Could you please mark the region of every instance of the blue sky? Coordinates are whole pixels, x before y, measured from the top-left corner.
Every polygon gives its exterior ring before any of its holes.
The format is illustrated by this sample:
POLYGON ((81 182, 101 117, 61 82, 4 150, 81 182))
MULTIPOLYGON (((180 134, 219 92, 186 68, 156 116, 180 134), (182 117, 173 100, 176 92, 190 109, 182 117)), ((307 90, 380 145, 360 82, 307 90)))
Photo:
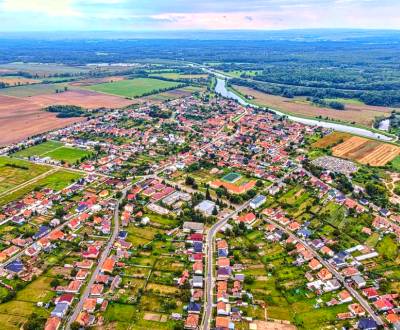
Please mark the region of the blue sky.
POLYGON ((400 0, 0 0, 0 32, 27 31, 103 31, 107 30, 130 31, 157 30, 198 30, 255 29, 259 30, 301 28, 371 28, 400 29, 400 0))

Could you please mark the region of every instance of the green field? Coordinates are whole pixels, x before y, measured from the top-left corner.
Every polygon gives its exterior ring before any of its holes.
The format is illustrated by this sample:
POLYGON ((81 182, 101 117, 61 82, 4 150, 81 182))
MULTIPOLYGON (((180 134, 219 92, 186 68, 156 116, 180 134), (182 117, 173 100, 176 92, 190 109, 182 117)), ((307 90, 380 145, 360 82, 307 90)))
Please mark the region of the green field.
POLYGON ((79 179, 81 175, 75 172, 71 172, 62 170, 53 173, 47 176, 21 188, 9 194, 2 195, 0 198, 0 205, 4 205, 14 200, 21 198, 36 189, 48 188, 52 189, 56 191, 60 190, 70 185, 72 181, 79 179))
POLYGON ((237 173, 234 172, 230 172, 232 173, 229 173, 222 177, 222 180, 227 181, 225 182, 233 183, 240 179, 241 177, 241 175, 237 173))
POLYGON ((175 72, 170 72, 166 73, 158 73, 152 74, 149 76, 156 77, 161 77, 169 79, 176 79, 174 80, 181 79, 193 79, 206 78, 209 76, 206 74, 183 74, 175 72))
POLYGON ((148 93, 156 92, 161 89, 171 89, 179 86, 179 84, 172 82, 149 78, 139 78, 131 80, 125 80, 109 83, 104 83, 86 87, 91 90, 104 93, 117 95, 125 97, 139 97, 144 95, 148 93))
POLYGON ((89 68, 85 67, 74 67, 60 64, 36 63, 30 63, 16 62, 14 63, 0 64, 0 69, 6 69, 18 71, 28 72, 33 74, 37 74, 40 76, 46 76, 50 74, 54 74, 59 73, 57 74, 67 73, 74 74, 82 72, 86 72, 90 70, 89 68))
POLYGON ((27 157, 34 156, 45 157, 49 157, 53 159, 53 160, 64 161, 71 164, 82 159, 82 158, 91 154, 90 152, 76 148, 66 147, 61 143, 56 141, 48 141, 41 144, 25 149, 14 154, 17 157, 27 157))
POLYGON ((12 96, 17 97, 28 97, 35 96, 43 94, 51 94, 55 93, 57 89, 60 90, 64 90, 65 87, 68 87, 68 89, 75 89, 67 84, 69 83, 56 83, 54 84, 36 84, 19 86, 0 89, 0 95, 12 96))
POLYGON ((4 193, 9 190, 14 188, 50 170, 49 166, 33 164, 29 162, 23 160, 13 159, 5 157, 0 157, 0 194, 4 193))
POLYGON ((20 151, 14 154, 13 155, 21 158, 33 156, 41 156, 55 149, 63 146, 63 144, 59 142, 55 141, 46 141, 46 142, 36 145, 20 151))

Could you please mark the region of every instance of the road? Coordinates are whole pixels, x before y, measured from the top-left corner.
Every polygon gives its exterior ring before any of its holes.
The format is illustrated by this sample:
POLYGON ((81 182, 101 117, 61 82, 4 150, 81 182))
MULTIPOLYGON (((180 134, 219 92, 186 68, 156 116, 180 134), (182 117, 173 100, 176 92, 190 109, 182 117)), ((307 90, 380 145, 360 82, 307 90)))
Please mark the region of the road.
POLYGON ((95 269, 91 275, 90 279, 86 286, 84 291, 80 298, 80 299, 73 312, 69 318, 65 327, 65 329, 69 330, 71 325, 77 318, 83 307, 84 302, 89 296, 91 289, 95 282, 97 276, 100 272, 103 265, 111 250, 118 235, 119 231, 119 223, 120 225, 119 216, 119 208, 120 204, 125 197, 127 192, 131 188, 129 187, 124 190, 121 198, 119 199, 114 212, 114 219, 113 223, 114 225, 112 234, 105 248, 102 253, 95 269))
POLYGON ((304 245, 308 251, 310 251, 318 261, 332 273, 342 284, 367 312, 375 321, 379 325, 383 325, 385 324, 381 318, 377 315, 369 304, 353 287, 348 284, 343 276, 328 262, 321 257, 305 240, 300 238, 294 234, 284 227, 273 221, 267 218, 266 221, 271 224, 272 224, 289 235, 291 237, 304 245))
POLYGON ((209 230, 207 234, 206 241, 206 263, 205 286, 205 293, 204 310, 202 324, 202 329, 205 330, 210 329, 210 323, 212 315, 213 306, 214 302, 213 297, 215 284, 214 273, 214 242, 215 236, 222 227, 232 218, 248 207, 251 201, 248 201, 223 218, 217 221, 209 230))

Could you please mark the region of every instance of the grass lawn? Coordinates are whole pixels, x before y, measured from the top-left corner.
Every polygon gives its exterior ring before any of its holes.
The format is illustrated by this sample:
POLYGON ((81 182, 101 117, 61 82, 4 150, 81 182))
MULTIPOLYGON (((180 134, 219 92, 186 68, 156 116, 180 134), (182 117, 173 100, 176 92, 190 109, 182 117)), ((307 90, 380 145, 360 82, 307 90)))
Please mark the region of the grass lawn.
POLYGON ((109 83, 104 83, 86 87, 95 91, 104 93, 117 95, 125 97, 139 97, 144 95, 144 94, 156 92, 161 89, 170 89, 178 87, 180 85, 177 83, 149 78, 139 78, 131 80, 125 80, 109 83))
POLYGON ((394 158, 390 163, 390 167, 394 170, 400 172, 400 156, 398 156, 394 158))
POLYGON ((0 198, 0 206, 22 197, 27 194, 38 188, 48 188, 52 189, 56 191, 60 190, 66 187, 76 180, 82 176, 75 172, 60 170, 45 177, 35 182, 25 186, 21 188, 10 194, 4 195, 0 198))
POLYGON ((41 156, 45 154, 63 146, 63 144, 59 142, 55 141, 46 141, 46 142, 33 146, 17 152, 17 153, 13 154, 13 156, 20 157, 20 158, 34 156, 41 156))
POLYGON ((39 302, 48 302, 54 295, 55 297, 55 292, 51 290, 50 282, 54 279, 50 277, 42 276, 37 279, 28 285, 23 289, 17 293, 16 299, 18 300, 34 302, 34 303, 39 302))
POLYGON ((109 321, 110 322, 115 321, 124 322, 128 322, 132 321, 135 315, 137 307, 132 305, 128 305, 116 303, 110 303, 104 315, 105 320, 109 321))
POLYGON ((29 162, 21 160, 4 157, 0 157, 0 194, 14 188, 19 185, 36 177, 50 170, 49 166, 33 164, 29 162))

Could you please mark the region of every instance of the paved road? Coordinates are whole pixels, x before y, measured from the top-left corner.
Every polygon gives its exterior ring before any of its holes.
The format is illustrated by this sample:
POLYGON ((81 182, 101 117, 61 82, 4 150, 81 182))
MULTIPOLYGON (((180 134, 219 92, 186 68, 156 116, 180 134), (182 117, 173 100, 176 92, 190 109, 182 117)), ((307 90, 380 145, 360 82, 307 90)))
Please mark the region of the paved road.
POLYGON ((204 311, 203 316, 202 329, 205 330, 210 329, 210 324, 214 302, 213 297, 215 284, 214 273, 214 242, 215 236, 218 232, 228 221, 230 219, 238 214, 243 210, 249 206, 250 200, 236 209, 225 217, 217 221, 209 230, 207 234, 206 241, 206 264, 205 287, 205 292, 204 311))
POLYGON ((97 276, 100 272, 103 265, 111 250, 118 235, 119 231, 119 223, 120 225, 119 216, 119 208, 120 204, 125 197, 127 192, 129 188, 126 188, 123 192, 123 196, 119 199, 114 212, 114 219, 113 223, 114 225, 112 234, 105 248, 102 253, 95 269, 91 275, 90 279, 86 286, 84 291, 80 298, 80 299, 73 312, 69 318, 65 327, 65 329, 69 330, 71 325, 77 318, 83 307, 85 300, 89 297, 90 291, 95 282, 97 276))
POLYGON ((379 325, 383 325, 385 324, 381 318, 381 317, 377 315, 365 299, 351 286, 347 283, 345 279, 330 263, 325 260, 304 240, 295 235, 287 229, 274 221, 270 220, 271 219, 266 219, 267 222, 275 226, 285 232, 291 237, 304 245, 319 261, 322 264, 337 278, 350 293, 362 306, 367 312, 375 321, 379 325))

